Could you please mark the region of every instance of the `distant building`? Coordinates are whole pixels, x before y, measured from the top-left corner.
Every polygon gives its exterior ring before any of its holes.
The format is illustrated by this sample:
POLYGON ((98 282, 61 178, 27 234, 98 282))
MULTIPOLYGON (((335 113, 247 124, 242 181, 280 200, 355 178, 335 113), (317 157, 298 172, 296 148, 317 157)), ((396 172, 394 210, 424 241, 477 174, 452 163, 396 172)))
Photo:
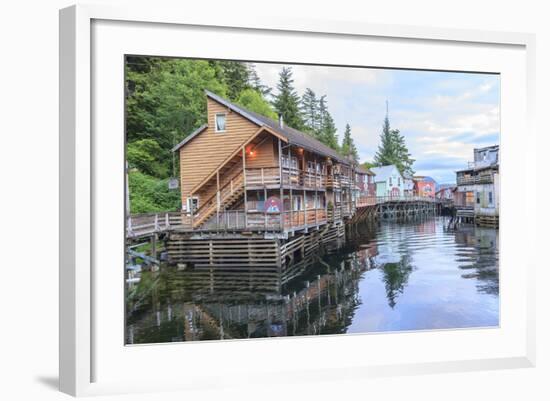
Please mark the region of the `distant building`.
POLYGON ((374 180, 376 185, 376 196, 381 197, 398 197, 403 195, 404 193, 405 182, 401 174, 395 165, 387 165, 389 166, 375 167, 370 170, 375 174, 374 180))
POLYGON ((414 192, 417 196, 426 197, 435 197, 435 192, 436 182, 431 177, 423 176, 413 176, 414 186, 414 192))
POLYGON ((407 174, 403 174, 404 184, 404 195, 407 196, 413 196, 414 194, 414 181, 412 176, 407 174))
POLYGON ((355 169, 355 177, 356 191, 359 196, 376 196, 376 189, 374 180, 375 174, 374 172, 359 165, 355 169))
POLYGON ((436 191, 435 195, 436 199, 443 201, 449 201, 453 200, 454 196, 454 191, 456 187, 457 186, 451 185, 444 185, 446 186, 441 185, 439 190, 436 191))
POLYGON ((487 147, 474 149, 474 161, 468 163, 468 168, 457 171, 457 187, 454 198, 455 206, 473 209, 474 218, 477 224, 498 225, 500 196, 499 159, 499 145, 494 145, 487 147))

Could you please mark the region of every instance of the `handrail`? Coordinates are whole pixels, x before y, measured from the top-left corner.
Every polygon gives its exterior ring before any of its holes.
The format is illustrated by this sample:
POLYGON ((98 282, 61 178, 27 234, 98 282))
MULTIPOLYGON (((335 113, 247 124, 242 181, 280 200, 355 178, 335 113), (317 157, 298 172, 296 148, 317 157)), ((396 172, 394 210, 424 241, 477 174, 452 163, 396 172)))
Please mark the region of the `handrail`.
POLYGON ((219 192, 217 190, 216 194, 210 198, 210 200, 206 203, 193 214, 193 221, 192 225, 195 226, 195 224, 202 224, 205 222, 203 216, 207 216, 213 212, 217 208, 218 204, 218 193, 219 195, 219 200, 220 204, 226 201, 228 197, 244 187, 244 176, 242 172, 235 177, 238 179, 232 179, 221 188, 219 192), (215 195, 217 202, 211 202, 215 195), (228 186, 230 186, 230 190, 226 191, 228 186), (235 181, 237 186, 235 188, 235 181))
MULTIPOLYGON (((217 197, 218 190, 213 195, 209 197, 206 201, 202 202, 201 206, 194 211, 194 215, 196 214, 198 215, 205 206, 215 198, 217 197)), ((235 179, 241 175, 242 175, 243 170, 241 168, 238 173, 233 176, 228 182, 221 187, 220 188, 219 192, 221 193, 223 189, 225 189, 228 185, 232 185, 232 182, 234 186, 234 183, 235 179)), ((234 192, 235 188, 234 190, 230 192, 234 192)))
POLYGON ((127 217, 127 237, 131 238, 150 235, 156 233, 165 231, 175 226, 182 226, 181 213, 179 212, 163 212, 161 213, 148 213, 131 215, 127 217))

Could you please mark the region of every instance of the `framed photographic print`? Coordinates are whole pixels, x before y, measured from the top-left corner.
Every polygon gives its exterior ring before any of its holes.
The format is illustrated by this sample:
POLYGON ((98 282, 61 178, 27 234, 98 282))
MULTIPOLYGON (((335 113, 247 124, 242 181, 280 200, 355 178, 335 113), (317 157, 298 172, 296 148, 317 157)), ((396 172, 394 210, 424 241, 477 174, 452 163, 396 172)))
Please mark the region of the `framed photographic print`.
POLYGON ((535 212, 523 195, 533 179, 527 173, 534 163, 524 151, 532 141, 533 37, 529 35, 328 22, 264 19, 259 23, 213 15, 206 17, 80 5, 61 11, 60 28, 61 165, 60 368, 61 390, 76 395, 167 389, 196 389, 212 381, 221 386, 277 380, 317 380, 321 377, 369 377, 378 375, 531 366, 534 360, 532 260, 516 250, 530 248, 527 239, 509 235, 525 227, 535 212))

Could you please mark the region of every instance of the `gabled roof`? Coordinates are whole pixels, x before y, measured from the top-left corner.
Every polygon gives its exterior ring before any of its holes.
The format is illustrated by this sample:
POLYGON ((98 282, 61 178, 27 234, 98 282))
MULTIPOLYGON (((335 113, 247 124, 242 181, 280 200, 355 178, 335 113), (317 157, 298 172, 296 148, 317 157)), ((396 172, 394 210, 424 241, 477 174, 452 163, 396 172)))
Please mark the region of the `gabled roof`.
POLYGON ((394 165, 386 165, 388 166, 375 167, 371 168, 371 170, 375 175, 375 182, 382 182, 387 180, 396 169, 399 175, 399 172, 396 166, 394 165))
POLYGON ((375 175, 371 170, 363 167, 364 166, 358 165, 355 168, 356 171, 361 174, 373 176, 375 175))
POLYGON ((204 124, 190 134, 174 147, 171 151, 174 152, 181 148, 183 146, 196 136, 205 130, 208 126, 208 124, 204 124))
MULTIPOLYGON (((270 129, 276 133, 287 139, 289 143, 319 154, 333 158, 344 164, 350 164, 350 161, 336 151, 317 140, 310 135, 285 125, 281 127, 279 123, 269 118, 234 104, 227 100, 205 89, 205 92, 208 97, 221 104, 261 127, 265 127, 270 129)), ((186 143, 195 136, 204 130, 204 125, 189 136, 172 150, 175 151, 179 149, 186 143)))

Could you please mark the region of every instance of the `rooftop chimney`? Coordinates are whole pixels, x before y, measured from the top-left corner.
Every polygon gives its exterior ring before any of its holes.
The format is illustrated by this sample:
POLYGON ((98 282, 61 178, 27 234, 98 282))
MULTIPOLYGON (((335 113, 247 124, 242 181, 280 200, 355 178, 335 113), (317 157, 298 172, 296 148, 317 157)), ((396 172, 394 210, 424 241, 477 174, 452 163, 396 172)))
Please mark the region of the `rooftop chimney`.
POLYGON ((283 115, 281 114, 279 114, 279 124, 280 128, 284 128, 284 124, 283 115))

